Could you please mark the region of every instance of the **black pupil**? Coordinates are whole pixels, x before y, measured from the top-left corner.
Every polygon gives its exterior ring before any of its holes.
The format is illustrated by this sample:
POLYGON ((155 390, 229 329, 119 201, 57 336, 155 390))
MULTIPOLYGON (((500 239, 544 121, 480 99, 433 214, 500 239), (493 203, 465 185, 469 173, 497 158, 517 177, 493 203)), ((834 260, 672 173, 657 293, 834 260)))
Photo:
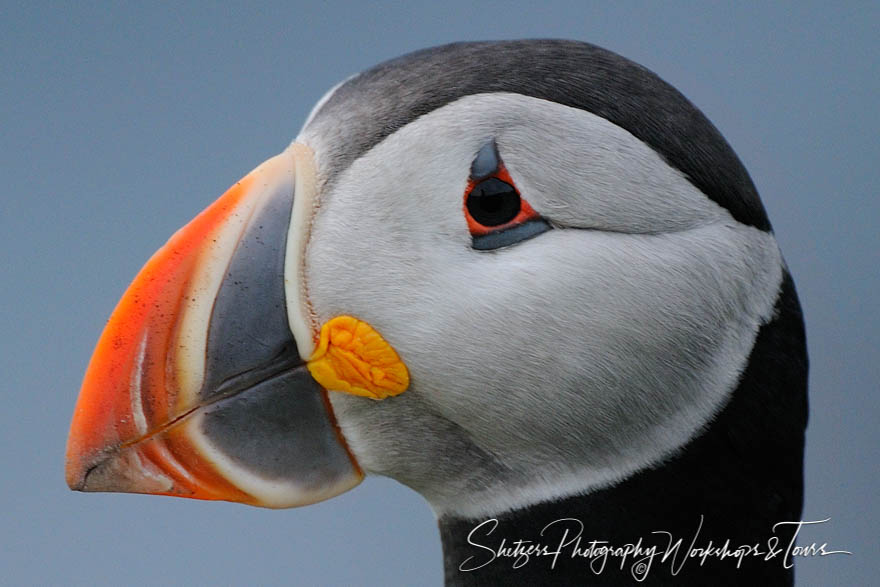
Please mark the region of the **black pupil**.
POLYGON ((512 185, 493 177, 478 183, 468 196, 466 206, 473 219, 481 225, 489 227, 502 225, 511 221, 519 214, 521 207, 520 197, 512 185))

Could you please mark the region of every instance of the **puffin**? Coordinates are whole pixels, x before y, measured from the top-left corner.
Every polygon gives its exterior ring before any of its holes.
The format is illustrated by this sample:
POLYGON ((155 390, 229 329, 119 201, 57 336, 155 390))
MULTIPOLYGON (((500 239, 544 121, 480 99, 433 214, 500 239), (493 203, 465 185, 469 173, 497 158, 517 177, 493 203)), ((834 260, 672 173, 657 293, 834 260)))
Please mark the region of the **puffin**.
POLYGON ((66 481, 73 490, 147 493, 284 508, 325 500, 354 487, 367 475, 388 476, 420 493, 437 515, 447 585, 689 585, 794 584, 792 548, 802 507, 808 364, 803 319, 795 287, 754 184, 726 139, 688 99, 649 70, 605 48, 561 39, 456 43, 415 52, 375 66, 336 85, 316 104, 291 146, 253 170, 173 236, 144 266, 113 311, 90 360, 72 418, 66 453, 66 481))

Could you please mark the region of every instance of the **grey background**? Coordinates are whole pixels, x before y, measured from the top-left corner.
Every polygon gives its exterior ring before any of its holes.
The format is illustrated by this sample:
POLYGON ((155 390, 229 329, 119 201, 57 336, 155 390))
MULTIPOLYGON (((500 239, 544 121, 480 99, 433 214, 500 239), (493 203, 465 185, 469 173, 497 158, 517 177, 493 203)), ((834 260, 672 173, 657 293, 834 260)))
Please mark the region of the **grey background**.
POLYGON ((375 63, 418 48, 458 40, 561 36, 595 42, 648 66, 685 93, 714 121, 742 158, 758 186, 795 279, 806 312, 811 360, 811 416, 807 448, 805 520, 831 518, 830 523, 804 532, 801 543, 818 542, 853 551, 855 555, 808 559, 798 565, 799 585, 867 584, 878 572, 878 315, 878 104, 880 3, 835 3, 833 10, 794 2, 773 8, 613 3, 558 2, 537 9, 532 2, 335 3, 209 4, 147 9, 138 3, 86 7, 4 1, 0 7, 0 111, 2 150, 0 336, 0 488, 0 583, 111 584, 439 584, 442 578, 439 540, 431 511, 418 495, 388 479, 372 479, 335 500, 298 510, 270 511, 229 504, 126 495, 69 493, 63 481, 63 453, 69 420, 84 368, 109 312, 141 264, 177 229, 254 166, 287 146, 316 100, 337 81, 375 63))

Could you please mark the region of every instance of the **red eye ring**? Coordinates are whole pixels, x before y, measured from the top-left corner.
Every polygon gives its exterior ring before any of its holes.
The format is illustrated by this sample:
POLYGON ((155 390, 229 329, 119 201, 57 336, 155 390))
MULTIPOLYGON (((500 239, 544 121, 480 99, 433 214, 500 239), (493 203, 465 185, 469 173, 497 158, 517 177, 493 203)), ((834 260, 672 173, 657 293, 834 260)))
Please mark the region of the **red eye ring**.
POLYGON ((540 215, 536 213, 529 203, 522 197, 512 178, 504 165, 500 163, 495 171, 489 176, 481 178, 476 182, 472 177, 468 182, 464 196, 463 209, 468 228, 472 236, 481 236, 505 230, 531 221, 540 219, 540 215), (519 197, 520 208, 518 213, 510 220, 501 224, 486 226, 475 219, 468 208, 468 199, 475 187, 493 178, 497 179, 510 186, 519 197))

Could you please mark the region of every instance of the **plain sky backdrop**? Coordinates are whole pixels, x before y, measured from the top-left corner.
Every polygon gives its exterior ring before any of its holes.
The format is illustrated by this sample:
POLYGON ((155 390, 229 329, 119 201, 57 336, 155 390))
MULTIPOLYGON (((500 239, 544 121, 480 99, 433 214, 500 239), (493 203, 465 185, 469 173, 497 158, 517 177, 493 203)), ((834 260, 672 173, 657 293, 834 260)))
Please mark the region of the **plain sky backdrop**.
POLYGON ((69 421, 84 369, 107 316, 141 265, 170 235, 259 162, 282 150, 297 132, 314 102, 336 82, 376 63, 416 49, 457 40, 551 37, 592 41, 645 65, 681 90, 717 125, 743 160, 760 190, 805 308, 811 363, 811 415, 808 429, 805 520, 832 519, 804 533, 800 543, 824 542, 855 554, 802 560, 797 571, 799 585, 863 585, 877 579, 880 363, 878 198, 880 158, 880 2, 778 3, 775 7, 625 2, 356 2, 192 3, 147 7, 147 3, 4 2, 0 6, 0 136, 2 147, 0 335, 0 489, 0 583, 100 585, 201 584, 441 584, 441 547, 432 512, 419 495, 387 479, 370 479, 350 493, 313 507, 281 511, 149 496, 72 493, 63 484, 63 454, 69 421))

